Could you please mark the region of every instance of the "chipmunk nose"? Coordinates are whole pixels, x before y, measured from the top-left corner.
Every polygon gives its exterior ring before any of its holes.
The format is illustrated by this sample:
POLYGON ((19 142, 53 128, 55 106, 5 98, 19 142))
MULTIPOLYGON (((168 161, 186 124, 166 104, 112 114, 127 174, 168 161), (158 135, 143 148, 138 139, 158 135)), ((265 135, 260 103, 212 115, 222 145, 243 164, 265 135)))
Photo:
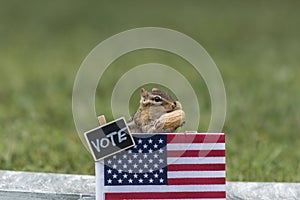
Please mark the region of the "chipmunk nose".
POLYGON ((172 107, 174 110, 177 106, 177 103, 175 102, 173 102, 172 107))
POLYGON ((179 101, 175 101, 173 104, 174 106, 173 110, 174 109, 178 110, 179 108, 179 110, 182 109, 181 103, 179 101))

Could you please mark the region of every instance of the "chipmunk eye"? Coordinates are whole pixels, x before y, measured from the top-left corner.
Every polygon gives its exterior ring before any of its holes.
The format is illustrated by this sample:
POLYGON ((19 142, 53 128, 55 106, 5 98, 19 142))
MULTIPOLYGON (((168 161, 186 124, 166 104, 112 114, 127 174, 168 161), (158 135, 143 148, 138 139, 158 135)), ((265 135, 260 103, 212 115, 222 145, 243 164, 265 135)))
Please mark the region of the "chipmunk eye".
POLYGON ((155 96, 157 97, 154 97, 154 101, 157 102, 163 101, 162 100, 159 96, 155 96))

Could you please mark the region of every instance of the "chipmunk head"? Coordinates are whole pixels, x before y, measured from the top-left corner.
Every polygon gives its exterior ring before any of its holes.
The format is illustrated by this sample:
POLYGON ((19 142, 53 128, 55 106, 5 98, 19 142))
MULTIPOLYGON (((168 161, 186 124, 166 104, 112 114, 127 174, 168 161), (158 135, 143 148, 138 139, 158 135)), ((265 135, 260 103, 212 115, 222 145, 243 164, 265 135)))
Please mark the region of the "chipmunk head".
POLYGON ((145 107, 149 106, 158 107, 163 107, 166 113, 169 112, 171 112, 175 110, 181 109, 181 106, 180 102, 176 101, 168 94, 156 88, 154 88, 149 92, 143 88, 141 90, 141 95, 140 106, 144 106, 145 107))
POLYGON ((143 88, 141 90, 141 98, 139 107, 136 113, 131 118, 129 127, 132 132, 140 132, 144 133, 157 132, 172 132, 185 123, 185 115, 181 107, 180 102, 176 101, 168 94, 154 87, 151 91, 148 91, 143 88))

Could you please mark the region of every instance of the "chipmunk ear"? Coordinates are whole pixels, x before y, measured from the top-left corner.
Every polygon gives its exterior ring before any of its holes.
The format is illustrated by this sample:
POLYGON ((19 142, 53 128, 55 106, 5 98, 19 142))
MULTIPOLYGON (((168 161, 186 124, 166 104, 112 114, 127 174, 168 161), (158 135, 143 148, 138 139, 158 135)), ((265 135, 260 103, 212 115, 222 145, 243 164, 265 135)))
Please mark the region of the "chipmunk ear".
POLYGON ((148 98, 148 91, 143 88, 141 90, 141 96, 146 98, 147 96, 148 98))
POLYGON ((152 92, 156 92, 161 91, 157 88, 152 88, 152 92))

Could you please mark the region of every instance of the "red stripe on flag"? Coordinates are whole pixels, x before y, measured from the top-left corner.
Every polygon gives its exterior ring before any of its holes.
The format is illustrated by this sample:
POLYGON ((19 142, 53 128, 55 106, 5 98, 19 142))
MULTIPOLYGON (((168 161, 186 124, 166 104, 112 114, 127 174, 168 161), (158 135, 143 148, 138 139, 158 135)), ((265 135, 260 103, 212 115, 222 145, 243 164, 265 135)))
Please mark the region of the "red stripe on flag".
POLYGON ((195 198, 199 199, 204 198, 226 198, 226 192, 220 191, 216 191, 218 192, 142 192, 122 193, 106 193, 105 195, 105 199, 108 200, 112 200, 112 199, 116 200, 135 199, 174 199, 191 198, 195 198))
POLYGON ((167 157, 225 157, 225 150, 168 150, 167 153, 167 157))
POLYGON ((171 134, 167 135, 167 143, 225 143, 225 135, 223 134, 194 134, 189 133, 185 134, 171 134))
POLYGON ((172 164, 167 166, 168 169, 166 170, 171 171, 218 171, 225 170, 225 164, 189 164, 172 164))
POLYGON ((168 185, 195 185, 199 184, 206 185, 211 185, 224 184, 226 183, 226 179, 224 178, 168 178, 168 185))

